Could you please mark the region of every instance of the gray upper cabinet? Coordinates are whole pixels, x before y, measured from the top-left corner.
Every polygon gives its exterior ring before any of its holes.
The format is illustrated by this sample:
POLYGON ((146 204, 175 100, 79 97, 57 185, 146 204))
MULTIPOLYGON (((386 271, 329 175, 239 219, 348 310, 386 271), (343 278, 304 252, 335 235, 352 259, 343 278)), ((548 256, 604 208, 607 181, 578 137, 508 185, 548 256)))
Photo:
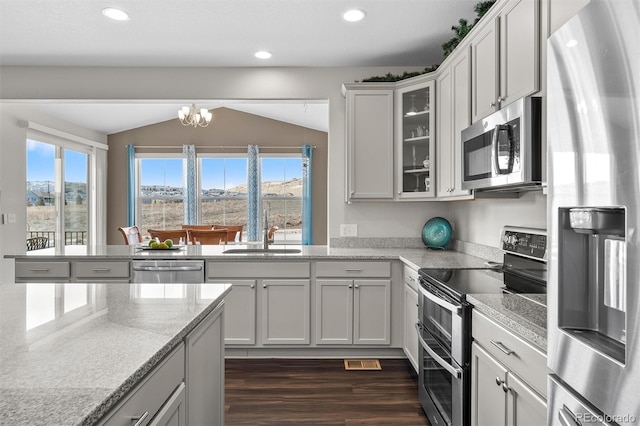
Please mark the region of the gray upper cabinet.
POLYGON ((479 24, 479 31, 472 35, 471 47, 472 61, 472 121, 475 122, 519 98, 537 92, 540 86, 540 0, 510 0, 504 2, 496 12, 490 11, 479 24))
POLYGON ((393 108, 394 90, 381 85, 371 89, 370 85, 344 84, 344 92, 346 99, 346 142, 347 152, 346 201, 359 200, 393 199, 394 182, 393 163, 393 108))
POLYGON ((461 131, 470 125, 470 71, 469 48, 467 47, 456 52, 446 67, 441 70, 437 80, 438 97, 437 108, 438 112, 437 187, 437 198, 473 199, 472 191, 462 189, 462 172, 461 131))
POLYGON ((432 106, 435 99, 435 82, 432 77, 418 77, 413 79, 411 84, 400 83, 396 93, 396 193, 398 200, 418 200, 432 198, 436 195, 435 179, 432 173, 435 168, 435 135, 434 122, 435 112, 432 106))

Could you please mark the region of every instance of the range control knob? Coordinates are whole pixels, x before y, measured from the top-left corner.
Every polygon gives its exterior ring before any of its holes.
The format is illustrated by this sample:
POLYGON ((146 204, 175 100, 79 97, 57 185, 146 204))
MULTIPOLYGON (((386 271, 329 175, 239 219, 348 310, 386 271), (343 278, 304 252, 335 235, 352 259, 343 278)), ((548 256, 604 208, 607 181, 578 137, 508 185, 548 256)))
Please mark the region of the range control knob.
POLYGON ((505 234, 503 238, 503 242, 509 245, 516 245, 518 242, 519 241, 517 235, 513 234, 505 234))

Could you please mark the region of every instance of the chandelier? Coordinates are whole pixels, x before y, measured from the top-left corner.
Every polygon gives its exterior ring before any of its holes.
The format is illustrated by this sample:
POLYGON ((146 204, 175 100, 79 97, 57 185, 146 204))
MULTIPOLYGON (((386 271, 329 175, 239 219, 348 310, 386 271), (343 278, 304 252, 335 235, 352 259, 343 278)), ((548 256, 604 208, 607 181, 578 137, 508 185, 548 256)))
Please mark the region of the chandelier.
POLYGON ((213 116, 213 114, 204 108, 198 110, 195 104, 192 104, 192 107, 184 106, 178 111, 178 116, 180 121, 183 126, 204 127, 208 126, 213 116))

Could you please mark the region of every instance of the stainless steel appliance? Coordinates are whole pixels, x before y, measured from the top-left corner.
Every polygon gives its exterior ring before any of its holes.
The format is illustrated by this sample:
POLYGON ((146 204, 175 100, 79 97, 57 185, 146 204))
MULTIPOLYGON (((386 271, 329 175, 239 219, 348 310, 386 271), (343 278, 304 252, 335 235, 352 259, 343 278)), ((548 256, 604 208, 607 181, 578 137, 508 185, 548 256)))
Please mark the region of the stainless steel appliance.
POLYGON ((200 260, 135 260, 132 262, 133 266, 132 278, 134 283, 204 283, 205 278, 204 269, 204 261, 200 260))
POLYGON ((470 423, 471 306, 466 300, 466 294, 498 293, 546 293, 546 231, 505 226, 502 235, 501 246, 505 253, 503 265, 487 265, 488 270, 457 270, 423 269, 419 270, 419 320, 416 326, 419 340, 419 395, 420 401, 432 425, 466 425, 470 423))
POLYGON ((500 110, 477 122, 462 131, 462 162, 463 166, 462 189, 468 189, 513 191, 539 188, 541 184, 541 98, 527 97, 513 102, 500 110))
POLYGON ((640 36, 640 3, 636 0, 593 0, 549 38, 547 83, 548 99, 548 195, 550 242, 548 324, 548 365, 550 369, 548 403, 548 423, 554 425, 599 424, 640 424, 640 203, 640 36))

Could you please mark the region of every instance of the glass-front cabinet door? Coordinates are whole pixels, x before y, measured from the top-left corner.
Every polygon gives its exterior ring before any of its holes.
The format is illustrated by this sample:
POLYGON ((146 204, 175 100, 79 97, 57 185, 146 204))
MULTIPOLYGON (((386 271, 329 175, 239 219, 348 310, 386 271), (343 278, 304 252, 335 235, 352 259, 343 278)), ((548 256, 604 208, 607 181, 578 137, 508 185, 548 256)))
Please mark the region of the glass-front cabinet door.
POLYGON ((396 157, 397 161, 396 168, 397 173, 396 180, 398 199, 422 199, 435 197, 435 143, 434 114, 433 107, 435 99, 434 80, 425 80, 424 82, 416 83, 397 89, 396 104, 396 157))

